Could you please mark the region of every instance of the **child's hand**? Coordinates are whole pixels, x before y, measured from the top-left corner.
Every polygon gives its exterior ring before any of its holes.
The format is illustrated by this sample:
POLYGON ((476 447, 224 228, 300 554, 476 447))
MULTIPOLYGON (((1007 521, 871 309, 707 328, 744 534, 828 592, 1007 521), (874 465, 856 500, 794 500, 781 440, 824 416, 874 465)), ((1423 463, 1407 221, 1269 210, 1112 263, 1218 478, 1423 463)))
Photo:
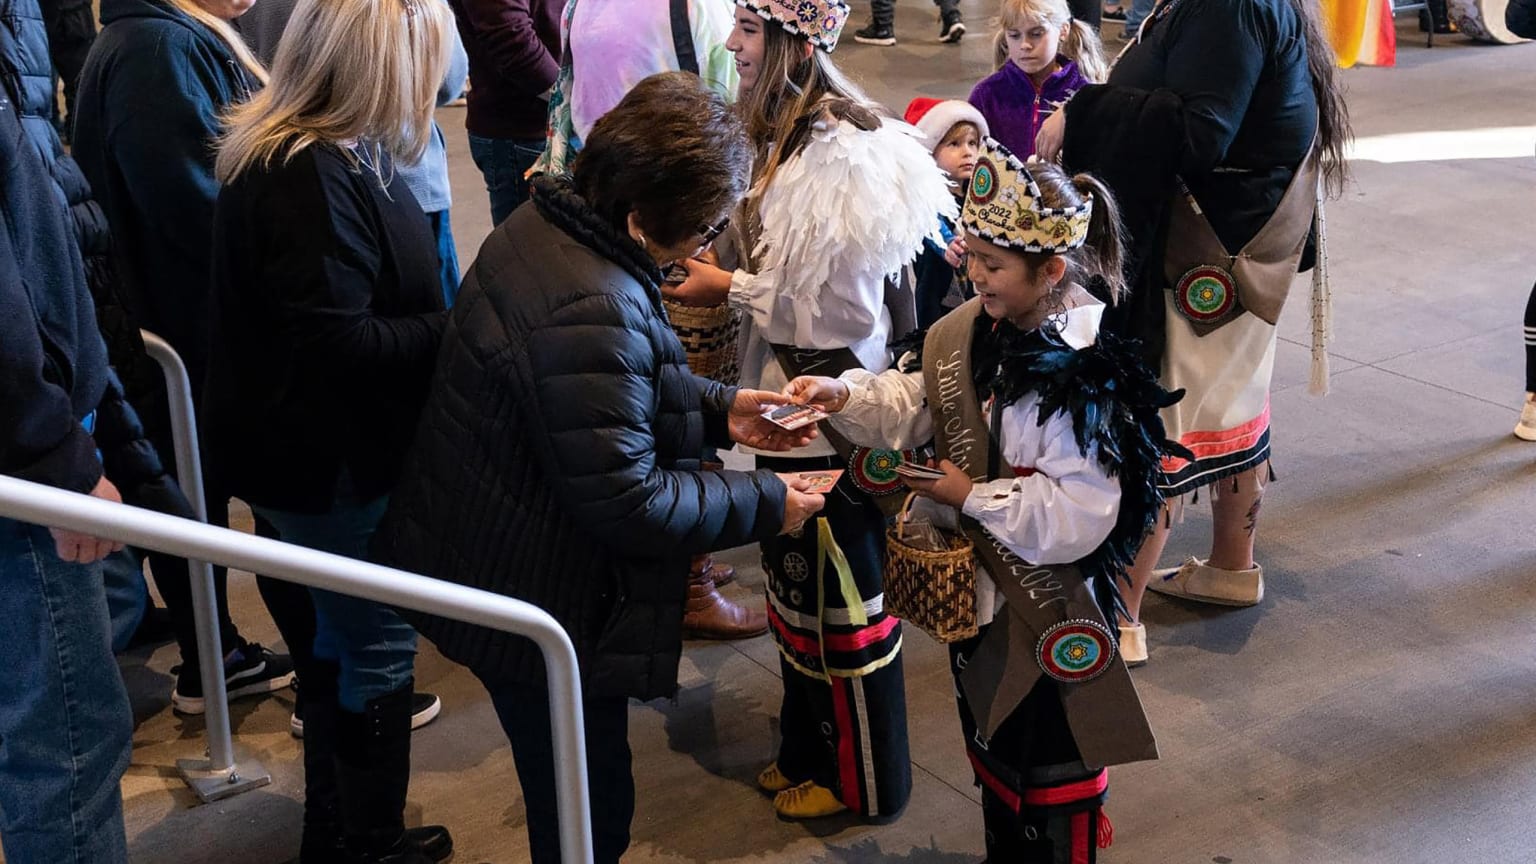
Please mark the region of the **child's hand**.
POLYGON ((789 382, 783 392, 784 396, 797 403, 812 405, 828 414, 836 414, 844 408, 850 395, 850 388, 846 383, 834 378, 818 376, 800 376, 789 382))
POLYGON ((731 284, 731 273, 709 263, 695 259, 685 259, 680 262, 687 270, 689 275, 685 281, 675 286, 662 285, 662 294, 668 298, 684 305, 695 306, 715 306, 727 301, 731 284))
POLYGON ((972 490, 973 482, 968 475, 949 460, 944 460, 937 467, 945 472, 945 478, 931 480, 903 476, 902 481, 918 495, 955 508, 960 509, 972 490))
POLYGON ((967 252, 967 248, 963 236, 957 236, 949 245, 944 254, 945 260, 951 267, 959 268, 964 264, 963 257, 967 252))

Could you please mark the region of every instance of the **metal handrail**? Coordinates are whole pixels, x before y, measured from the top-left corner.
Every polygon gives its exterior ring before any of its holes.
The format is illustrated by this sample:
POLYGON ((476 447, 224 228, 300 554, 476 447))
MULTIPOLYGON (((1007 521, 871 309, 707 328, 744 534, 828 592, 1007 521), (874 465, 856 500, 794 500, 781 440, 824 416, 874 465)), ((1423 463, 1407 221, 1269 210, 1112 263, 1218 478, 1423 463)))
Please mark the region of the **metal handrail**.
POLYGON ((207 510, 190 380, 180 355, 163 339, 150 331, 140 330, 148 355, 160 365, 166 381, 178 481, 192 508, 196 522, 110 502, 0 475, 0 517, 73 530, 187 558, 205 707, 207 760, 178 760, 179 773, 206 804, 269 783, 271 778, 257 762, 237 762, 231 736, 212 563, 526 636, 540 647, 547 670, 560 820, 562 859, 567 862, 591 862, 592 851, 583 719, 577 661, 567 632, 543 610, 521 601, 319 551, 206 525, 207 510))
MULTIPOLYGON (((230 726, 226 682, 223 671, 224 652, 218 618, 212 565, 207 561, 187 559, 203 696, 208 761, 182 760, 177 763, 183 778, 206 804, 270 782, 270 775, 253 762, 237 767, 230 726)), ((160 365, 166 382, 178 482, 198 521, 208 522, 194 405, 189 377, 184 362, 168 342, 148 330, 140 331, 148 355, 160 365)))
POLYGON ((327 553, 0 475, 0 517, 70 530, 201 561, 205 561, 524 636, 534 641, 544 656, 550 697, 562 856, 564 862, 592 862, 592 850, 582 705, 575 650, 564 628, 544 610, 517 599, 327 553))

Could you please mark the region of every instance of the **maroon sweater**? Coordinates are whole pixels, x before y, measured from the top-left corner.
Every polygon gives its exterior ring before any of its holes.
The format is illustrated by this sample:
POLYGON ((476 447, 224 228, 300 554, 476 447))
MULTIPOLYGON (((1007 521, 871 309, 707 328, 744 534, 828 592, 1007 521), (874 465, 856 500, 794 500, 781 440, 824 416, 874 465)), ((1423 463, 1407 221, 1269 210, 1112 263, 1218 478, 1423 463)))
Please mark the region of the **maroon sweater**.
POLYGON ((468 57, 472 87, 469 93, 466 127, 470 134, 486 138, 531 140, 545 137, 548 102, 539 97, 555 82, 559 69, 561 0, 450 0, 468 57))

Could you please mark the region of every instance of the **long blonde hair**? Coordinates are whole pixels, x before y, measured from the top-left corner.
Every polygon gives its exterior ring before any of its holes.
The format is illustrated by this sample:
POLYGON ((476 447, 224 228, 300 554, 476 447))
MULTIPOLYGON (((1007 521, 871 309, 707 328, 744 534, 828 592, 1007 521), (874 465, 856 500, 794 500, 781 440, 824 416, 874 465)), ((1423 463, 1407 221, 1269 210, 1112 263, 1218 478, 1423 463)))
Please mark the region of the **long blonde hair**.
POLYGON ((829 96, 857 102, 877 114, 884 111, 833 64, 827 53, 815 48, 807 59, 805 52, 807 41, 777 26, 764 26, 763 34, 765 44, 761 72, 753 89, 740 94, 738 105, 757 153, 753 194, 759 194, 768 184, 786 157, 785 150, 799 120, 820 100, 829 96))
MULTIPOLYGON (((226 130, 219 141, 215 173, 226 184, 254 166, 269 166, 275 158, 286 161, 313 144, 355 142, 390 155, 395 161, 409 165, 420 159, 430 140, 436 96, 451 52, 452 13, 442 0, 300 0, 279 43, 269 85, 247 102, 225 112, 226 130)), ((383 186, 389 183, 378 158, 369 163, 383 186)))
POLYGON ((229 22, 212 14, 193 0, 166 0, 169 4, 178 11, 194 20, 212 32, 230 50, 241 65, 255 80, 264 85, 268 82, 268 72, 251 50, 243 38, 229 22))
POLYGON ((1012 29, 1023 30, 1029 24, 1035 22, 1052 29, 1068 28, 1060 44, 1060 53, 1077 64, 1079 72, 1091 83, 1104 83, 1108 78, 1110 63, 1099 35, 1090 25, 1073 17, 1066 0, 1002 0, 998 18, 998 32, 994 42, 997 67, 1001 68, 1009 61, 1005 40, 1006 31, 1012 29))

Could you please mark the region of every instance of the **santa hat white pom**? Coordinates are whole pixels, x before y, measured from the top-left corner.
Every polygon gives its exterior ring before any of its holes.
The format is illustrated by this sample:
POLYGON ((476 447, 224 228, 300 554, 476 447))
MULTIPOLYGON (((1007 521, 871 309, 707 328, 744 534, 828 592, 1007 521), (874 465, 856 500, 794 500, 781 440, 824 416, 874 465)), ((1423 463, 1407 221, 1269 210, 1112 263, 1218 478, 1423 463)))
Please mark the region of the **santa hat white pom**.
POLYGON ((967 122, 976 126, 979 132, 979 138, 984 140, 989 134, 989 126, 980 111, 968 102, 957 100, 942 100, 918 96, 909 103, 904 116, 905 121, 918 129, 921 134, 920 140, 930 152, 936 150, 943 139, 956 124, 967 122))

